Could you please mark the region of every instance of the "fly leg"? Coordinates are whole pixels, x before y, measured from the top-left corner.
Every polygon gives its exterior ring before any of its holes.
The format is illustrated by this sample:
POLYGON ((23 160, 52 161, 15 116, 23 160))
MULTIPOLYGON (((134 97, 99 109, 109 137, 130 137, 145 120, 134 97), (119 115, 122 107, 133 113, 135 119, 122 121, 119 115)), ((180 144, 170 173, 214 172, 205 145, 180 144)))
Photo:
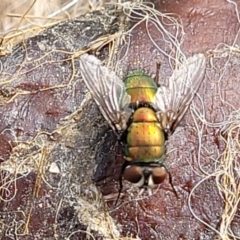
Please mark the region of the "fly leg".
POLYGON ((125 161, 122 167, 118 182, 119 182, 119 189, 117 199, 115 203, 115 207, 117 204, 119 199, 123 188, 122 177, 124 171, 127 165, 126 161, 125 161))
POLYGON ((158 85, 156 86, 159 86, 159 78, 160 68, 161 64, 159 59, 157 59, 156 66, 156 74, 154 78, 154 82, 158 85))
POLYGON ((169 176, 169 182, 177 199, 179 199, 178 195, 172 183, 172 176, 170 172, 168 170, 165 165, 162 165, 162 167, 164 167, 169 176))

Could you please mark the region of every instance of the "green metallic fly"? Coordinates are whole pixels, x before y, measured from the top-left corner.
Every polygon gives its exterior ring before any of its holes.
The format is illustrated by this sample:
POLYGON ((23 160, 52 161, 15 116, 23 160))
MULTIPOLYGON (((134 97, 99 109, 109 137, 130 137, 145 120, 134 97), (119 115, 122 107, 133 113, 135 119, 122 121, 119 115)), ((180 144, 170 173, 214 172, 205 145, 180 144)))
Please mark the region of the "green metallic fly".
POLYGON ((103 65, 101 61, 92 55, 85 54, 80 57, 80 68, 83 79, 99 108, 102 114, 110 126, 119 137, 123 148, 125 162, 122 168, 122 173, 120 179, 120 192, 122 188, 122 177, 130 182, 139 188, 151 190, 151 189, 165 180, 168 174, 170 183, 175 193, 170 174, 164 165, 164 161, 166 157, 165 136, 174 130, 177 125, 184 115, 203 79, 205 73, 206 63, 206 57, 202 54, 197 54, 187 59, 179 68, 174 70, 172 75, 169 79, 168 86, 158 86, 152 78, 142 71, 134 71, 127 75, 125 81, 122 81, 115 72, 103 65))

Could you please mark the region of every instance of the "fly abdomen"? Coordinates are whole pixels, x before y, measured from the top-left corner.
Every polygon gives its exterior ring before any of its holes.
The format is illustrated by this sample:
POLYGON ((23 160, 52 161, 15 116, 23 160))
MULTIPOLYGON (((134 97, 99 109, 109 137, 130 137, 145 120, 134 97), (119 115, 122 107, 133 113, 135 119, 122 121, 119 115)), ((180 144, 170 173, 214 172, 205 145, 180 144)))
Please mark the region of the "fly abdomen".
POLYGON ((132 122, 127 131, 127 149, 125 158, 129 161, 138 162, 154 162, 159 161, 164 154, 165 150, 165 140, 164 133, 159 122, 158 122, 155 111, 150 108, 144 107, 139 108, 133 113, 132 122))
POLYGON ((125 83, 126 88, 126 92, 131 96, 131 104, 142 103, 152 103, 154 99, 155 95, 157 91, 157 86, 151 77, 140 71, 134 71, 127 76, 125 83))

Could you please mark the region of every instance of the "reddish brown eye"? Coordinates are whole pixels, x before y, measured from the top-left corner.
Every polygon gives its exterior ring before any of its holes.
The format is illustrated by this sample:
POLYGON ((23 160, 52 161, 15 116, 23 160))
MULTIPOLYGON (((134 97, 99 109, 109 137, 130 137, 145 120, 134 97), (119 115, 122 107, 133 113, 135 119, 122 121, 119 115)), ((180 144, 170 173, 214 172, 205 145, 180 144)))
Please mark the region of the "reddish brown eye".
POLYGON ((163 167, 155 167, 157 168, 153 168, 152 173, 152 179, 154 184, 159 184, 163 182, 166 178, 168 174, 165 168, 163 167))
POLYGON ((142 171, 141 167, 137 166, 127 166, 124 171, 123 174, 124 179, 134 184, 139 184, 137 183, 142 182, 141 180, 143 177, 142 171))

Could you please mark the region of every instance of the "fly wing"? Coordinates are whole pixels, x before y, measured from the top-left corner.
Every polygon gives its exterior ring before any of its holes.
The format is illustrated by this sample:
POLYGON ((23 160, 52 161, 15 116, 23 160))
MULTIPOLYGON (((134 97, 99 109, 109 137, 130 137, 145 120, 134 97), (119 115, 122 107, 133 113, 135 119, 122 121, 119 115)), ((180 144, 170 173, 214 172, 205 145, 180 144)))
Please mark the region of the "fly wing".
POLYGON ((123 82, 116 74, 116 73, 110 70, 106 67, 102 65, 101 61, 92 55, 85 54, 80 57, 80 68, 82 77, 87 87, 91 93, 93 98, 99 107, 100 110, 104 117, 112 128, 113 130, 122 131, 126 129, 126 124, 131 114, 131 110, 128 106, 130 102, 130 97, 125 90, 125 86, 123 82))
POLYGON ((159 87, 155 96, 154 104, 156 105, 158 111, 157 115, 165 131, 173 130, 177 125, 185 113, 201 83, 205 73, 206 63, 206 57, 202 54, 197 54, 188 58, 180 67, 180 68, 175 70, 169 80, 168 86, 163 86, 159 87))

